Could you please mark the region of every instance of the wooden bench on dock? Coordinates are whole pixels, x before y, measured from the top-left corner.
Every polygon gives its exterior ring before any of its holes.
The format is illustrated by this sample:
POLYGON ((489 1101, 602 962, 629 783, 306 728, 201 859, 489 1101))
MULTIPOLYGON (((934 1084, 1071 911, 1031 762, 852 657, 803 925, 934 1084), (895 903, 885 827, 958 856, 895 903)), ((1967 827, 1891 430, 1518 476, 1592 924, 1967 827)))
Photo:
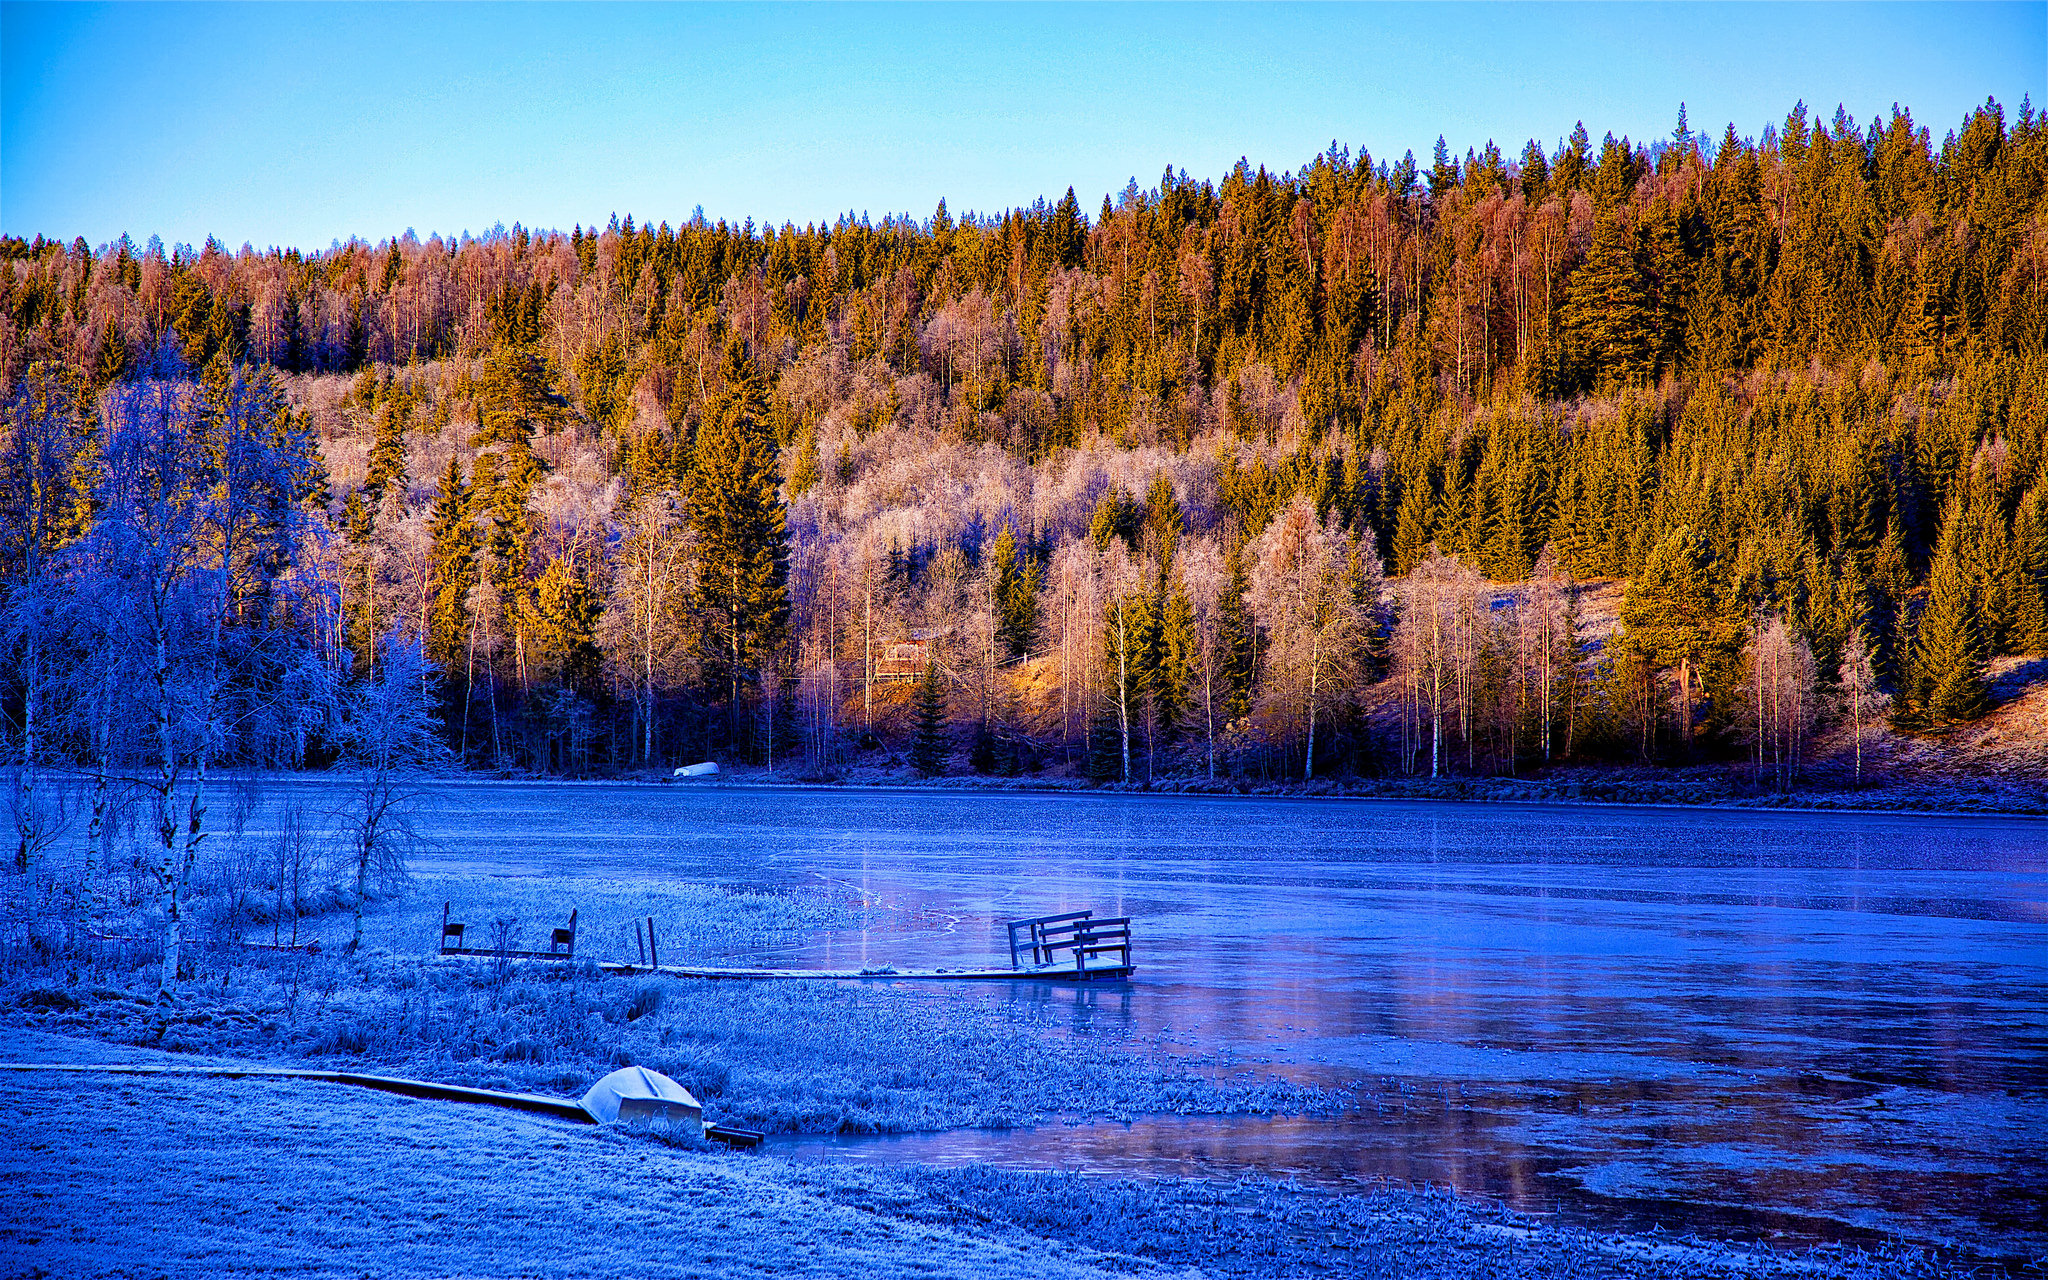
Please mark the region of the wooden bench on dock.
POLYGON ((440 949, 442 956, 481 956, 506 958, 569 961, 573 960, 577 930, 578 911, 573 908, 566 926, 551 930, 547 949, 543 951, 505 949, 491 945, 475 947, 467 945, 467 925, 449 920, 453 903, 444 903, 440 949))
POLYGON ((1071 961, 1076 978, 1082 981, 1094 976, 1125 977, 1132 973, 1130 917, 1096 918, 1091 910, 1009 922, 1008 929, 1012 968, 1020 971, 1027 955, 1032 969, 1050 968, 1071 961), (1100 963, 1106 957, 1116 957, 1110 963, 1100 963))

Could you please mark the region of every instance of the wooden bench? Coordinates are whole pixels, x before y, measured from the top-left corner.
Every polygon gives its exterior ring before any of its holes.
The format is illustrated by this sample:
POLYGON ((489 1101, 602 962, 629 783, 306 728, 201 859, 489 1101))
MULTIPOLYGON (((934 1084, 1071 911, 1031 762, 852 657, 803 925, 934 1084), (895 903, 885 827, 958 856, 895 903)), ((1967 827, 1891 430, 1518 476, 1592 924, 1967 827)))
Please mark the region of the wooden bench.
POLYGON ((578 911, 573 908, 566 926, 551 930, 547 951, 501 949, 493 946, 472 947, 467 944, 467 928, 465 924, 449 920, 453 903, 444 903, 440 948, 440 955, 475 956, 568 961, 573 959, 577 929, 578 911))
POLYGON ((1054 952, 1068 947, 1080 921, 1092 918, 1093 911, 1076 912, 1009 922, 1007 926, 1012 967, 1020 969, 1019 956, 1028 950, 1031 967, 1041 967, 1054 963, 1054 952))
POLYGON ((1126 917, 1083 920, 1071 943, 1078 978, 1085 979, 1089 974, 1091 960, 1097 957, 1113 955, 1117 957, 1115 964, 1107 967, 1127 972, 1131 969, 1131 919, 1126 917))
POLYGON ((1127 973, 1131 968, 1130 917, 1096 918, 1091 910, 1008 922, 1012 969, 1022 969, 1021 959, 1028 953, 1031 968, 1043 968, 1062 963, 1062 956, 1071 958, 1077 979, 1085 980, 1091 972, 1112 970, 1127 973), (1099 958, 1114 955, 1118 959, 1108 965, 1091 963, 1099 958))

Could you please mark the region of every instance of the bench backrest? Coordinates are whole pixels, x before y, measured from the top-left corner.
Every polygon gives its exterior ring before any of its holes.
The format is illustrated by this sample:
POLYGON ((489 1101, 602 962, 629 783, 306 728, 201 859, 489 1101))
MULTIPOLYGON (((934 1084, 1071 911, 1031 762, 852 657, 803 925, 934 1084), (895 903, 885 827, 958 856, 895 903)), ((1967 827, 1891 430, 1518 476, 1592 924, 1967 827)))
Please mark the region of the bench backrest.
POLYGON ((551 952, 557 947, 563 948, 566 954, 573 956, 578 912, 573 908, 567 927, 554 929, 551 934, 550 947, 551 952))
MULTIPOLYGON (((513 950, 498 951, 493 954, 517 957, 572 959, 578 928, 578 911, 574 908, 565 927, 550 930, 547 952, 525 952, 513 950)), ((465 942, 466 924, 449 920, 452 903, 444 904, 440 949, 441 954, 469 953, 465 942)))
POLYGON ((1093 911, 1082 911, 1009 922, 1007 926, 1013 968, 1018 968, 1021 955, 1029 953, 1033 967, 1052 963, 1051 949, 1070 939, 1076 923, 1092 917, 1093 911))

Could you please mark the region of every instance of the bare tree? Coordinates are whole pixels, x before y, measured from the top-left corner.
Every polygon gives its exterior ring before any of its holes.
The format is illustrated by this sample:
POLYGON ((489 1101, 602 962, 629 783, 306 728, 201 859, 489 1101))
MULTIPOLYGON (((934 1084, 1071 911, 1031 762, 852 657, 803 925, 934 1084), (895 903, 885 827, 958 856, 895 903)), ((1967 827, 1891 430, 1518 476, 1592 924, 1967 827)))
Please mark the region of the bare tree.
POLYGON ((1543 760, 1547 763, 1552 759, 1555 727, 1559 716, 1558 701, 1562 696, 1567 724, 1574 720, 1578 642, 1575 601, 1576 585, 1548 543, 1539 556, 1524 595, 1527 620, 1533 630, 1530 677, 1535 686, 1536 716, 1543 760))
POLYGON ((1185 545, 1176 558, 1176 570, 1195 610, 1194 682, 1198 689, 1199 704, 1190 703, 1190 712, 1198 715, 1203 735, 1207 777, 1214 779, 1217 705, 1226 657, 1221 614, 1221 595, 1228 581, 1214 540, 1200 539, 1185 545))
POLYGON ((1841 656, 1838 679, 1838 691, 1841 707, 1851 722, 1854 746, 1855 782, 1858 787, 1862 786, 1864 737, 1867 725, 1882 716, 1891 699, 1879 689, 1873 661, 1860 628, 1853 630, 1841 656))
POLYGON ((319 850, 301 805, 292 804, 282 809, 278 831, 272 850, 271 876, 276 897, 273 913, 273 945, 298 946, 299 921, 303 914, 308 887, 318 872, 319 850), (288 940, 283 933, 283 923, 288 915, 291 926, 288 940))
POLYGON ((1479 650, 1469 640, 1483 624, 1486 582, 1479 572, 1432 548, 1431 554, 1408 575, 1404 601, 1394 638, 1397 671, 1414 721, 1419 726, 1426 715, 1429 731, 1431 777, 1441 776, 1443 754, 1443 729, 1447 711, 1456 714, 1466 724, 1472 668, 1479 650))
POLYGON ((1339 528, 1334 518, 1318 519, 1312 499, 1305 493, 1298 495, 1251 546, 1251 588, 1247 598, 1255 617, 1271 638, 1266 696, 1286 699, 1299 707, 1306 729, 1303 778, 1313 777, 1318 716, 1352 691, 1362 673, 1360 664, 1372 609, 1377 605, 1381 584, 1380 564, 1372 548, 1339 528))
POLYGON ((1816 666, 1809 646, 1778 614, 1754 628, 1746 654, 1748 669, 1746 683, 1750 693, 1746 719, 1756 757, 1758 777, 1769 769, 1779 790, 1789 790, 1798 774, 1806 741, 1816 717, 1816 666))
POLYGON ((619 519, 620 538, 613 556, 613 575, 598 638, 613 669, 630 671, 641 724, 639 755, 643 765, 654 760, 658 689, 681 683, 691 673, 694 652, 684 608, 692 587, 695 534, 680 518, 672 493, 648 494, 619 519))
POLYGON ((374 888, 403 879, 407 857, 419 839, 413 822, 425 776, 446 763, 447 751, 439 736, 431 701, 423 694, 427 665, 418 640, 395 627, 385 635, 378 673, 344 690, 338 737, 351 782, 348 806, 341 815, 351 858, 353 921, 350 955, 361 948, 365 904, 374 888))

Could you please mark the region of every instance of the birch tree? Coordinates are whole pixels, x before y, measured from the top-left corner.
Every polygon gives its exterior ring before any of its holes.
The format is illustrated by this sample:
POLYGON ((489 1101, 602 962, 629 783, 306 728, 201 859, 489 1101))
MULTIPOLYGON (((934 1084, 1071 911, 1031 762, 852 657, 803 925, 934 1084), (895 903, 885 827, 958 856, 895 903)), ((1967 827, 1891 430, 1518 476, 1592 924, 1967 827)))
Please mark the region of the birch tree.
POLYGON ((694 671, 692 646, 684 607, 694 589, 694 533, 682 520, 672 493, 648 493, 618 520, 619 535, 612 561, 612 575, 601 627, 601 644, 614 671, 630 672, 640 724, 639 758, 644 765, 654 759, 659 689, 681 685, 694 671))
POLYGON ((48 652, 68 590, 62 546, 75 536, 81 506, 71 471, 85 443, 80 410, 70 379, 50 366, 38 364, 17 386, 6 407, 4 439, 0 439, 0 631, 15 662, 21 701, 21 746, 10 799, 17 826, 16 870, 24 872, 57 835, 52 810, 38 790, 51 709, 48 705, 52 684, 48 652))
POLYGON ((138 678, 130 686, 149 727, 155 771, 147 784, 157 848, 151 868, 164 915, 160 988, 167 990, 178 980, 187 900, 206 829, 208 769, 221 751, 273 713, 283 674, 297 665, 286 649, 300 640, 291 628, 302 501, 309 491, 311 444, 268 375, 217 363, 198 389, 169 369, 127 385, 108 405, 109 434, 97 495, 96 559, 129 613, 122 636, 134 646, 138 678))
POLYGON ((1746 651, 1747 721, 1759 777, 1768 769, 1779 791, 1789 790, 1797 776, 1816 714, 1816 670, 1813 655, 1805 640, 1789 627, 1783 617, 1775 614, 1755 628, 1746 651))
POLYGON ((1299 494, 1252 544, 1251 590, 1248 599, 1258 623, 1270 635, 1268 695, 1296 705, 1307 734, 1302 777, 1313 778, 1318 720, 1351 694, 1364 673, 1362 665, 1369 623, 1381 591, 1381 569, 1371 545, 1340 529, 1334 519, 1318 519, 1310 496, 1299 494))
POLYGON ((447 752, 426 687, 431 674, 418 639, 395 626, 384 636, 377 670, 344 691, 338 736, 342 760, 350 778, 349 803, 343 814, 352 880, 352 936, 347 950, 352 955, 362 947, 364 909, 373 889, 403 878, 406 859, 417 838, 413 823, 423 777, 448 762, 447 752))
POLYGON ((1485 597, 1485 581, 1478 571, 1433 548, 1408 576, 1394 641, 1397 670, 1409 714, 1417 728, 1427 719, 1431 778, 1441 776, 1444 752, 1444 725, 1447 713, 1463 717, 1475 651, 1464 640, 1482 624, 1478 615, 1485 597))
POLYGON ((1841 710, 1850 722, 1854 749, 1854 776, 1857 787, 1862 786, 1864 741, 1867 728, 1884 714, 1890 700, 1879 687, 1873 658, 1859 628, 1852 631, 1842 654, 1837 684, 1841 710))

